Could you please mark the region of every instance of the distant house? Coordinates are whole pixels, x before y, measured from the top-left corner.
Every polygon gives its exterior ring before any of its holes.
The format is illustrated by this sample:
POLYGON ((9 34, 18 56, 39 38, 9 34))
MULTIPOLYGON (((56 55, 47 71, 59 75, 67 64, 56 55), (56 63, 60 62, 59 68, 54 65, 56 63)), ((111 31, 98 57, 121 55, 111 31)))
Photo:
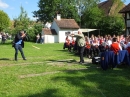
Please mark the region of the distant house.
POLYGON ((50 27, 51 28, 43 28, 42 30, 42 34, 44 34, 44 43, 61 43, 65 42, 65 39, 67 35, 73 32, 74 33, 76 33, 80 27, 79 26, 74 19, 61 19, 60 15, 57 15, 57 16, 56 20, 55 18, 50 27))
POLYGON ((125 15, 125 19, 126 31, 126 35, 129 35, 130 33, 130 2, 129 4, 119 11, 119 13, 123 13, 125 15))
POLYGON ((118 13, 119 11, 120 10, 126 5, 122 2, 117 2, 117 0, 106 0, 106 1, 99 3, 98 6, 102 11, 103 9, 103 13, 104 12, 106 16, 112 16, 118 14, 120 13, 118 13))

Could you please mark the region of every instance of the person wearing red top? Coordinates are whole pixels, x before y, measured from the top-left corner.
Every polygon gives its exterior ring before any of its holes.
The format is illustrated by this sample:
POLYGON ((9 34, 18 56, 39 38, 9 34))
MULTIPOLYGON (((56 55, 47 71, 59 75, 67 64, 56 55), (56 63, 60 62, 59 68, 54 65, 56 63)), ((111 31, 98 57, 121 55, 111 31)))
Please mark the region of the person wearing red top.
POLYGON ((122 49, 120 45, 117 41, 117 38, 113 38, 113 42, 110 47, 110 49, 112 52, 113 50, 116 55, 120 49, 121 51, 122 49))
POLYGON ((75 44, 75 40, 73 36, 71 40, 70 39, 71 45, 73 48, 75 44))
POLYGON ((89 55, 91 55, 90 52, 91 45, 88 37, 86 35, 85 39, 86 43, 85 48, 85 53, 88 58, 92 57, 89 55))
POLYGON ((71 37, 70 42, 70 46, 69 50, 71 53, 71 49, 72 47, 74 52, 75 41, 74 37, 71 37))
POLYGON ((63 49, 68 48, 69 52, 71 50, 70 43, 70 41, 69 36, 66 36, 65 42, 63 48, 63 49))

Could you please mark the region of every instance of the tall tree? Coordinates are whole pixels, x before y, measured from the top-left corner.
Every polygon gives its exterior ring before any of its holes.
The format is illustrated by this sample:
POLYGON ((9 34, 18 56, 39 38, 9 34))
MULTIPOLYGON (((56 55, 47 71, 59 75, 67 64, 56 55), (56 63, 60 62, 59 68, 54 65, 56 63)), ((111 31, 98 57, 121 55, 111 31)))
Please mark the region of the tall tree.
POLYGON ((10 23, 10 19, 6 13, 4 11, 0 10, 0 32, 9 27, 10 23))
POLYGON ((88 10, 86 8, 86 10, 82 17, 82 24, 84 27, 91 28, 98 28, 98 26, 100 22, 101 21, 103 16, 103 12, 96 6, 92 7, 92 8, 88 10))
POLYGON ((28 15, 26 11, 24 11, 24 9, 21 5, 20 9, 21 9, 20 15, 16 18, 14 18, 14 27, 16 31, 18 31, 24 29, 25 30, 26 28, 27 30, 30 25, 30 18, 29 20, 28 15))
POLYGON ((79 21, 79 17, 77 11, 77 9, 75 5, 72 4, 74 4, 74 0, 40 0, 38 4, 39 9, 38 11, 34 11, 33 13, 35 18, 36 16, 38 19, 38 21, 41 21, 45 23, 48 22, 52 22, 53 20, 56 16, 56 14, 61 14, 61 17, 64 18, 73 18, 77 21, 79 21))

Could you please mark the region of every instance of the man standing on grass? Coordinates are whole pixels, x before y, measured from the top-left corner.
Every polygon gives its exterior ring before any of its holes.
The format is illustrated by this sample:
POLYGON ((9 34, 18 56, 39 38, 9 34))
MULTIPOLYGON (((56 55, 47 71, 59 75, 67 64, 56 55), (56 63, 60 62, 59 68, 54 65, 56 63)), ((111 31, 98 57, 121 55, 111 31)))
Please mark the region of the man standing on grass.
POLYGON ((22 49, 23 47, 24 49, 24 41, 22 40, 26 37, 26 33, 25 35, 24 31, 21 31, 15 35, 14 43, 15 53, 15 61, 17 61, 18 51, 19 50, 24 61, 25 59, 26 61, 25 55, 24 57, 24 53, 22 49))
POLYGON ((80 59, 79 63, 81 64, 84 63, 84 58, 83 57, 85 46, 85 38, 81 30, 78 30, 78 34, 71 34, 72 37, 76 37, 77 44, 79 53, 80 59))

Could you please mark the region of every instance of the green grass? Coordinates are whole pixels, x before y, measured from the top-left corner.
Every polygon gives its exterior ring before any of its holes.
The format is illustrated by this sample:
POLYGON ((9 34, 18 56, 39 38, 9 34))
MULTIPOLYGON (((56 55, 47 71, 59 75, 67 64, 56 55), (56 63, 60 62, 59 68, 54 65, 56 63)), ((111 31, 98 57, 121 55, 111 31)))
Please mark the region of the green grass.
POLYGON ((26 61, 22 60, 20 53, 19 52, 18 58, 18 62, 14 61, 14 50, 9 43, 3 44, 0 45, 0 97, 130 97, 130 70, 129 66, 121 66, 113 69, 113 70, 109 68, 109 69, 105 71, 100 68, 96 68, 101 66, 100 65, 90 64, 92 63, 87 63, 91 61, 86 58, 85 59, 86 64, 82 65, 78 64, 79 58, 78 56, 71 52, 68 52, 67 49, 63 51, 63 44, 61 43, 47 44, 38 44, 27 42, 25 42, 25 48, 23 49, 26 57, 27 59, 26 61), (34 48, 37 47, 41 49, 34 48))

